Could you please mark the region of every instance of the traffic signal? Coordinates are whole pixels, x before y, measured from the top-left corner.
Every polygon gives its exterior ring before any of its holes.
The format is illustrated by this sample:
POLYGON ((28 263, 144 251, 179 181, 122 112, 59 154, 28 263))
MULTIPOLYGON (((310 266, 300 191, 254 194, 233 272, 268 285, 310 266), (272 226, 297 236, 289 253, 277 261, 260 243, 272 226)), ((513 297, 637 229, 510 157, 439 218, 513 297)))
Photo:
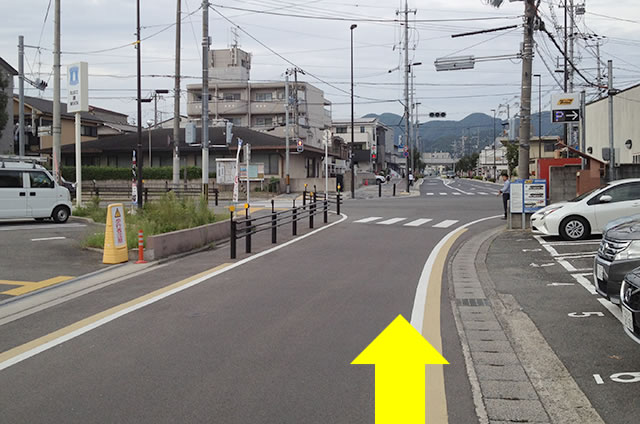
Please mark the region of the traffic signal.
POLYGON ((430 112, 429 115, 430 118, 445 118, 446 116, 446 112, 430 112))
POLYGON ((304 147, 302 139, 298 139, 297 144, 297 152, 300 153, 304 151, 304 147))

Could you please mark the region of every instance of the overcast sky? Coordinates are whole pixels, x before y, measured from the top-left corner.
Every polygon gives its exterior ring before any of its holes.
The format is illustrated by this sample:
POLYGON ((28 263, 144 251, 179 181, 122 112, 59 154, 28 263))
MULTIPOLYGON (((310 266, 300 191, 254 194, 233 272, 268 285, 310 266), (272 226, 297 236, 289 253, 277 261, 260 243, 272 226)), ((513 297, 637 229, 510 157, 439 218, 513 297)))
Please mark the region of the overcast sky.
MULTIPOLYGON (((400 0, 247 0, 243 1, 213 0, 209 23, 213 48, 227 48, 232 41, 231 28, 239 26, 239 45, 253 55, 252 81, 282 80, 288 60, 308 72, 306 80, 322 89, 333 104, 333 118, 349 117, 349 77, 350 25, 355 22, 359 26, 354 30, 356 98, 356 117, 367 113, 402 112, 402 71, 387 72, 401 64, 399 45, 401 26, 393 22, 374 22, 370 20, 393 20, 401 4, 400 0), (311 16, 336 19, 307 19, 311 16), (280 54, 283 59, 267 49, 263 45, 280 54)), ((522 28, 452 39, 450 35, 522 23, 523 2, 505 2, 500 9, 488 6, 481 0, 411 0, 408 7, 417 11, 411 18, 411 60, 423 64, 415 67, 416 98, 421 115, 433 111, 446 111, 449 118, 458 120, 474 112, 492 113, 491 109, 505 109, 499 105, 508 103, 516 110, 519 102, 521 64, 519 60, 494 61, 477 63, 474 70, 436 73, 433 62, 438 57, 468 55, 479 57, 516 54, 522 40, 522 28)), ((67 64, 82 60, 89 63, 91 104, 136 116, 136 55, 134 47, 136 15, 134 0, 62 0, 62 61, 64 74, 67 64)), ((640 3, 636 0, 587 0, 586 12, 577 23, 580 33, 607 36, 601 48, 602 60, 614 59, 615 85, 620 89, 640 82, 640 3)), ((39 77, 49 82, 49 88, 41 95, 52 99, 53 2, 46 0, 2 1, 0 8, 0 56, 17 68, 17 35, 25 35, 25 44, 42 48, 26 48, 26 71, 32 79, 39 77), (45 20, 48 4, 52 7, 45 20)), ((173 89, 173 79, 148 75, 172 75, 174 70, 175 27, 170 26, 175 20, 175 0, 142 0, 142 38, 158 33, 142 43, 143 98, 154 89, 173 89)), ((182 87, 195 82, 200 74, 202 14, 198 0, 183 0, 182 45, 182 87)), ((587 78, 595 82, 596 69, 595 48, 586 48, 581 40, 576 50, 577 62, 587 78)), ((560 89, 537 52, 533 72, 542 74, 543 104, 549 104, 549 94, 560 89)), ((554 32, 552 10, 560 24, 563 20, 563 9, 558 7, 559 0, 542 0, 541 11, 548 28, 554 32)), ((547 37, 538 32, 535 37, 547 65, 553 70, 559 53, 547 37)), ((164 119, 173 114, 173 99, 169 96, 158 104, 164 119)), ((152 117, 152 104, 143 104, 145 122, 152 117)), ((534 80, 534 113, 537 109, 537 80, 534 80)), ((62 95, 66 100, 66 84, 63 76, 62 95)), ((27 95, 38 95, 37 90, 29 89, 27 95)), ((582 81, 576 76, 577 91, 582 81)))

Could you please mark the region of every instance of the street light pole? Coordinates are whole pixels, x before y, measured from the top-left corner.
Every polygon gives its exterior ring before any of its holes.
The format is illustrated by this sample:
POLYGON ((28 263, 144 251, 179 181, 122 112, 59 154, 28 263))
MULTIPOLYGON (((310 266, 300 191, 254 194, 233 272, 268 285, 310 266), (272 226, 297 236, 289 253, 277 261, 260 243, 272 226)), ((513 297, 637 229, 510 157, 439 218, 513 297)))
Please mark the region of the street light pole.
POLYGON ((538 86, 539 90, 538 99, 538 113, 539 117, 538 122, 538 148, 539 146, 538 153, 538 160, 542 159, 542 139, 541 116, 541 74, 534 74, 533 76, 538 78, 538 86))
POLYGON ((496 109, 490 109, 493 113, 493 139, 492 143, 493 149, 493 177, 497 182, 497 178, 496 157, 496 123, 495 125, 496 117, 496 109))
POLYGON ((351 180, 351 195, 352 199, 355 198, 355 188, 354 165, 354 140, 355 142, 354 133, 355 135, 354 126, 354 80, 353 37, 353 30, 358 27, 355 23, 350 26, 351 42, 351 63, 350 67, 351 71, 351 96, 350 94, 351 102, 351 141, 350 158, 351 180))
POLYGON ((140 20, 140 0, 137 0, 136 4, 137 22, 137 39, 136 43, 137 49, 137 150, 136 154, 137 162, 137 170, 136 174, 137 180, 136 184, 137 198, 137 207, 141 209, 143 205, 142 186, 142 119, 141 84, 141 53, 140 20))

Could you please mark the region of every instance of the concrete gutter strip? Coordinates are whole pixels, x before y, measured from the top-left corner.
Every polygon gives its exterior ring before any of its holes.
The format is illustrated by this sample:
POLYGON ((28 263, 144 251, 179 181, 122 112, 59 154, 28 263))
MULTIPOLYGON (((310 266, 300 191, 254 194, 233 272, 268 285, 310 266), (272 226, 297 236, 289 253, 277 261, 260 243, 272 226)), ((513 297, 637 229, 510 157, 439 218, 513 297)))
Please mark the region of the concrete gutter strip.
POLYGON ((484 233, 467 241, 459 248, 449 266, 449 288, 456 324, 460 337, 477 413, 481 423, 494 422, 519 422, 575 424, 604 424, 604 422, 531 320, 512 296, 498 294, 485 264, 490 244, 503 229, 499 228, 484 233))

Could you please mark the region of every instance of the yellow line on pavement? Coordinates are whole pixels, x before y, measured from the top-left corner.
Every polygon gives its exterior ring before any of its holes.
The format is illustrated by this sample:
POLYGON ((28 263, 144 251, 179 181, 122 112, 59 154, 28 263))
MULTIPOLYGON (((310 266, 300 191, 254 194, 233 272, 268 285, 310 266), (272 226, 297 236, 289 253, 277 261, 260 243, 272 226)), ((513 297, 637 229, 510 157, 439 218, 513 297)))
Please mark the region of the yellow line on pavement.
MULTIPOLYGON (((442 353, 441 323, 441 294, 443 273, 449 251, 455 242, 467 229, 461 229, 448 240, 440 251, 434 263, 430 276, 430 280, 428 285, 423 324, 423 335, 435 349, 442 353)), ((427 365, 426 370, 426 422, 430 424, 448 424, 447 403, 445 389, 444 370, 443 365, 427 365)), ((448 366, 463 366, 463 364, 452 364, 448 366)))
POLYGON ((17 285, 21 286, 0 293, 4 295, 17 296, 32 292, 36 290, 57 284, 75 278, 70 276, 60 276, 48 279, 38 282, 25 282, 0 280, 0 285, 4 284, 11 285, 17 285))
POLYGON ((70 325, 34 340, 4 352, 0 354, 0 364, 10 360, 15 357, 31 350, 36 349, 47 343, 69 334, 72 332, 95 323, 100 320, 115 314, 123 310, 142 303, 157 296, 183 286, 189 284, 190 282, 231 265, 229 262, 190 277, 142 296, 111 308, 70 325))

